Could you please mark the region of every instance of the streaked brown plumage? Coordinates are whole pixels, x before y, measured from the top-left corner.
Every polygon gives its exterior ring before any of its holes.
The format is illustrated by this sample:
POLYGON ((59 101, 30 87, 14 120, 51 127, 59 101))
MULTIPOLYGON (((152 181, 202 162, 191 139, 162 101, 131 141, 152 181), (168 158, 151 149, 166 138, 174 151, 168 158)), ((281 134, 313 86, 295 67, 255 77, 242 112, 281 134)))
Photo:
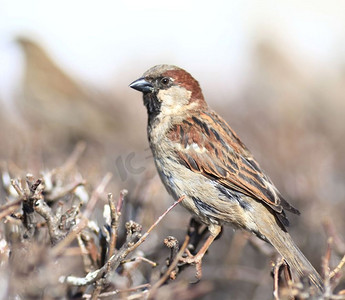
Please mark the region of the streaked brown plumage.
POLYGON ((197 256, 195 262, 200 262, 207 248, 220 231, 220 226, 225 223, 250 231, 262 239, 272 244, 292 268, 300 275, 308 274, 310 279, 318 289, 322 291, 322 279, 292 240, 285 227, 289 225, 285 211, 299 214, 298 210, 293 207, 284 199, 268 177, 264 173, 250 152, 230 127, 222 118, 209 108, 205 101, 199 84, 189 73, 177 67, 168 65, 159 65, 150 69, 140 78, 129 86, 144 93, 144 102, 148 112, 148 137, 158 171, 162 180, 168 191, 175 199, 185 196, 182 204, 199 220, 207 225, 211 233, 207 246, 197 256))

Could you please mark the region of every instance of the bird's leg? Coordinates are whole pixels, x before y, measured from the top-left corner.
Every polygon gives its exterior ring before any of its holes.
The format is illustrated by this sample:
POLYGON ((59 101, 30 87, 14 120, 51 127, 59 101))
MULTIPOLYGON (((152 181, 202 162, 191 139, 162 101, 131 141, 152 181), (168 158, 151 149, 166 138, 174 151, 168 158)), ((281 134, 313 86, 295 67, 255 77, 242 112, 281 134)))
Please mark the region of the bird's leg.
POLYGON ((187 249, 193 254, 195 254, 199 243, 204 237, 209 230, 208 230, 207 226, 201 223, 194 218, 192 216, 188 229, 187 234, 190 238, 189 244, 187 249))
POLYGON ((196 255, 193 256, 187 248, 186 252, 188 256, 185 258, 181 258, 182 262, 190 264, 194 263, 196 266, 196 276, 199 280, 202 276, 202 259, 208 249, 212 243, 219 234, 221 231, 221 226, 212 224, 212 226, 209 226, 210 235, 196 255))

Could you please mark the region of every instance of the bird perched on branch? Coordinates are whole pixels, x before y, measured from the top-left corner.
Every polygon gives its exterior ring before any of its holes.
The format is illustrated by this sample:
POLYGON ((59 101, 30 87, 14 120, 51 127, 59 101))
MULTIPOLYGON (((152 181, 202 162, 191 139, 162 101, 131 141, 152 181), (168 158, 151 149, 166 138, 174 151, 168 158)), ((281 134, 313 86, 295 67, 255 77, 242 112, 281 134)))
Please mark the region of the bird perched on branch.
POLYGON ((237 228, 245 229, 273 245, 290 267, 301 276, 307 274, 310 280, 319 290, 323 290, 323 283, 321 277, 295 244, 286 229, 289 224, 285 211, 299 215, 299 211, 289 204, 282 196, 269 178, 262 170, 250 152, 231 128, 218 114, 209 108, 204 98, 199 84, 189 73, 182 69, 171 65, 158 65, 148 70, 142 77, 130 84, 130 87, 143 93, 143 98, 148 114, 148 138, 158 172, 167 190, 176 200, 183 196, 182 205, 190 211, 198 220, 207 225, 211 235, 197 254, 187 261, 201 265, 201 261, 208 248, 219 233, 223 224, 229 224, 237 228))

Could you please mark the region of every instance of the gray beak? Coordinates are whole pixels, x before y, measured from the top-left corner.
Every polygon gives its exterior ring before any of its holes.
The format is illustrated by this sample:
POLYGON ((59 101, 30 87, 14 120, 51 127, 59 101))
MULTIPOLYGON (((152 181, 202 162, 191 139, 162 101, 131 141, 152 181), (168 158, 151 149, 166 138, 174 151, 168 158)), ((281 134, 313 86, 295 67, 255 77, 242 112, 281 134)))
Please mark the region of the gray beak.
POLYGON ((140 78, 131 83, 129 86, 130 87, 141 92, 145 93, 149 93, 154 91, 154 89, 153 85, 142 77, 143 78, 140 78))

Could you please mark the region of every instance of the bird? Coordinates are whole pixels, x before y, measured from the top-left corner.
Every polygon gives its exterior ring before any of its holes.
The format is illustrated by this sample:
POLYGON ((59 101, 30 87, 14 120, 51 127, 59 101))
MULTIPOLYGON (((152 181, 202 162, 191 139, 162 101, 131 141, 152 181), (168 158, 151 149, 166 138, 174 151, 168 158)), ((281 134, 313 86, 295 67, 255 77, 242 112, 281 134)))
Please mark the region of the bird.
POLYGON ((220 232, 223 225, 231 225, 235 228, 248 231, 272 245, 292 269, 301 277, 306 275, 319 292, 323 290, 323 280, 295 243, 287 230, 289 222, 285 213, 301 214, 298 210, 288 203, 261 168, 249 150, 223 118, 210 108, 205 100, 199 82, 183 69, 173 65, 164 64, 155 66, 146 71, 140 78, 133 82, 128 86, 143 93, 143 101, 148 113, 147 135, 149 143, 160 178, 169 193, 176 200, 183 198, 181 204, 200 222, 207 226, 210 234, 204 245, 194 257, 188 261, 200 265, 203 257, 209 247, 220 232))
POLYGON ((78 80, 71 77, 41 44, 41 42, 25 36, 18 36, 15 41, 23 52, 24 56, 24 65, 19 97, 16 98, 16 106, 21 115, 22 119, 35 131, 42 133, 42 128, 49 130, 48 138, 52 137, 54 143, 57 139, 61 145, 61 137, 72 143, 76 140, 85 139, 91 142, 98 142, 108 138, 110 133, 112 137, 115 132, 122 132, 121 120, 121 116, 114 117, 117 111, 116 101, 111 97, 104 93, 99 92, 91 87, 87 87, 78 80))

